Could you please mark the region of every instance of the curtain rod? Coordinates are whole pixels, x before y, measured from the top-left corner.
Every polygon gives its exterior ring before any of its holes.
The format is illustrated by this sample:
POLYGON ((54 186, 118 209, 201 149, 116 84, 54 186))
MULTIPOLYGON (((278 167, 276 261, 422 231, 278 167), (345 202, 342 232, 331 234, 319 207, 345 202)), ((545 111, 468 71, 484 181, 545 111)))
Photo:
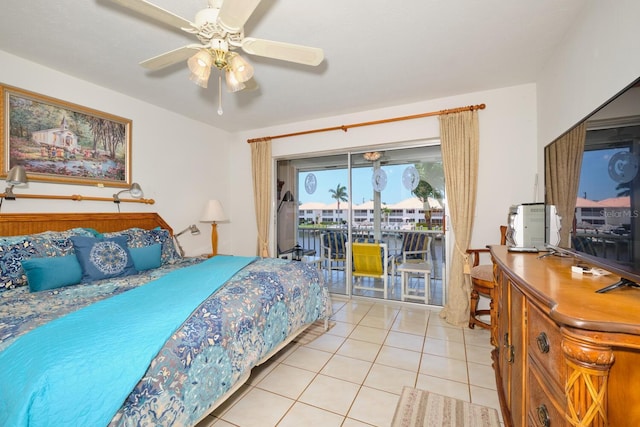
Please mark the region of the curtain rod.
MULTIPOLYGON (((77 195, 48 195, 26 194, 15 194, 16 199, 22 198, 39 199, 66 200, 83 201, 81 200, 96 201, 103 201, 114 202, 114 198, 100 197, 87 196, 77 195)), ((154 199, 130 199, 118 199, 122 202, 137 203, 152 204, 156 203, 154 199)), ((0 198, 3 198, 7 195, 4 193, 0 193, 0 198)))
POLYGON ((486 104, 480 104, 478 105, 474 105, 449 109, 430 112, 419 114, 372 121, 358 123, 325 128, 316 129, 265 137, 248 139, 247 142, 252 143, 261 141, 265 139, 276 139, 315 133, 325 132, 339 130, 346 132, 351 128, 361 127, 380 124, 414 119, 456 113, 466 111, 481 110, 486 108, 486 104))

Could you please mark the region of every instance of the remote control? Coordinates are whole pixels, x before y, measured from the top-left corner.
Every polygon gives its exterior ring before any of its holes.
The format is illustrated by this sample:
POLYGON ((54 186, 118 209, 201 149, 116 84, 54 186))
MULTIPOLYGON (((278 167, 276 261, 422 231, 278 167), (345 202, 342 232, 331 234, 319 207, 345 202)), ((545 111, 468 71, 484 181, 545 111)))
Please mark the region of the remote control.
POLYGON ((513 252, 532 253, 538 253, 539 251, 537 248, 533 247, 509 247, 508 250, 509 252, 513 252))

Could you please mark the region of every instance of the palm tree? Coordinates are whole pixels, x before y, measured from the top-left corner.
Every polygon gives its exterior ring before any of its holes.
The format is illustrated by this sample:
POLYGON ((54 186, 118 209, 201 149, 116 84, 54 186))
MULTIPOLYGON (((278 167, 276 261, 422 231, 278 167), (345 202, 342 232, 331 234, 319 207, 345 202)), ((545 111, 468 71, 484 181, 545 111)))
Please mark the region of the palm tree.
POLYGON ((419 173, 420 179, 428 182, 433 188, 436 191, 441 195, 437 197, 431 196, 437 199, 441 198, 444 191, 444 177, 443 162, 430 161, 428 162, 422 162, 414 164, 419 173))
POLYGON ((381 211, 384 217, 388 227, 389 224, 389 217, 391 213, 391 209, 387 206, 382 206, 381 211))
POLYGON ((340 201, 345 202, 349 199, 347 197, 346 186, 342 186, 341 184, 338 184, 336 188, 337 189, 330 189, 329 191, 331 195, 331 198, 336 199, 337 203, 337 208, 339 211, 340 207, 340 201))
POLYGON ((439 190, 435 188, 425 180, 420 180, 416 188, 412 192, 419 200, 425 204, 425 220, 427 224, 430 224, 431 216, 431 209, 428 203, 428 198, 431 197, 439 200, 442 198, 442 194, 439 190))
POLYGON ((425 222, 430 225, 432 212, 428 202, 429 197, 433 198, 439 201, 442 199, 444 190, 444 171, 442 161, 436 162, 417 163, 414 165, 418 171, 421 178, 416 188, 412 190, 412 194, 425 204, 425 222))

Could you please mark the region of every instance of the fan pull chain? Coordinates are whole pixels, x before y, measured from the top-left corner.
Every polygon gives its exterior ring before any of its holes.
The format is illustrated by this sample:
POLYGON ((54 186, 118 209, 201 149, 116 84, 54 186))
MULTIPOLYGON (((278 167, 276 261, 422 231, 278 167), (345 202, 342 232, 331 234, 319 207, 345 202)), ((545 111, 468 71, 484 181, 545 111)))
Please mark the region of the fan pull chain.
POLYGON ((217 114, 221 116, 222 114, 223 116, 222 101, 222 77, 223 76, 219 75, 219 83, 218 102, 219 100, 217 114))

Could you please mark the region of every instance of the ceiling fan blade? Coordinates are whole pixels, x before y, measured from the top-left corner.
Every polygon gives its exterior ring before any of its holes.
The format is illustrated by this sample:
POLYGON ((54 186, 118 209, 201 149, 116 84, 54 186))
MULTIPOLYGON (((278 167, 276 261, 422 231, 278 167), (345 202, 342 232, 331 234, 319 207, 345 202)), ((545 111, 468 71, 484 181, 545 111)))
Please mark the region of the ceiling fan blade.
POLYGON ((170 51, 144 61, 139 64, 143 67, 152 70, 158 70, 187 59, 193 55, 197 50, 206 47, 196 44, 192 44, 170 51))
POLYGON ((181 28, 190 28, 194 26, 190 21, 185 19, 149 2, 145 0, 112 0, 112 1, 141 14, 174 27, 181 28))
POLYGON ((316 66, 320 64, 324 58, 323 49, 287 43, 246 37, 242 42, 242 48, 246 53, 250 54, 298 63, 306 65, 316 66))
POLYGON ((222 5, 218 17, 219 23, 226 29, 231 32, 239 31, 244 25, 260 2, 260 0, 225 0, 222 5))

